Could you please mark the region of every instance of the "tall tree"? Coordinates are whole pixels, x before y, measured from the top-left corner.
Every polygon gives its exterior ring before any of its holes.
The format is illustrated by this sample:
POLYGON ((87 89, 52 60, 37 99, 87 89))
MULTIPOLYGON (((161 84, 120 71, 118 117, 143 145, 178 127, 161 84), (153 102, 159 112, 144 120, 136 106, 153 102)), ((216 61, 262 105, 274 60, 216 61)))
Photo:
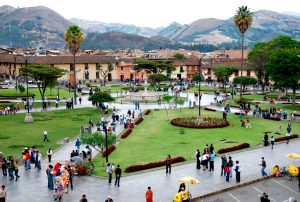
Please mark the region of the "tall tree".
POLYGON ((75 63, 76 65, 75 57, 80 48, 80 44, 84 41, 84 35, 81 31, 79 27, 76 25, 70 25, 68 29, 65 31, 64 36, 65 42, 73 56, 73 60, 74 78, 74 103, 76 106, 77 102, 76 93, 77 89, 76 78, 76 72, 75 63))
POLYGON ((109 94, 105 92, 98 91, 96 92, 87 99, 90 101, 92 101, 92 103, 97 105, 101 105, 105 102, 109 102, 114 101, 114 98, 109 94))
POLYGON ((108 74, 114 70, 114 68, 112 64, 113 63, 109 63, 107 69, 103 69, 101 65, 99 63, 100 67, 100 73, 103 78, 104 84, 105 87, 107 76, 108 78, 108 74))
POLYGON ((271 55, 269 60, 267 64, 267 71, 270 76, 271 79, 275 82, 275 86, 281 88, 291 88, 293 92, 293 97, 292 102, 294 106, 295 102, 296 92, 300 87, 300 50, 299 48, 296 48, 292 49, 279 49, 274 51, 271 55))
POLYGON ((21 76, 25 76, 26 74, 37 81, 37 85, 43 101, 45 100, 45 94, 46 88, 51 86, 57 79, 61 77, 65 74, 65 70, 60 69, 60 68, 37 64, 32 64, 27 67, 28 68, 24 67, 20 68, 20 74, 21 76))
POLYGON ((241 84, 241 88, 244 93, 244 91, 246 86, 250 85, 254 85, 257 84, 257 79, 252 77, 242 76, 244 77, 235 77, 233 81, 234 84, 241 84))
POLYGON ((164 72, 168 73, 174 71, 175 69, 172 64, 172 61, 170 60, 139 60, 134 63, 137 64, 134 68, 136 71, 140 71, 145 70, 148 72, 156 74, 160 74, 164 72))
POLYGON ((177 53, 173 55, 173 59, 174 58, 177 60, 181 60, 185 59, 185 55, 180 53, 177 53))
MULTIPOLYGON (((242 36, 241 51, 241 62, 240 75, 242 78, 242 72, 244 64, 244 35, 245 33, 251 25, 253 20, 253 14, 247 6, 242 6, 238 8, 234 17, 234 22, 236 26, 239 30, 242 36)), ((242 100, 242 89, 240 89, 240 100, 242 100)))
POLYGON ((158 85, 163 81, 168 81, 169 79, 166 75, 162 74, 151 74, 148 78, 149 83, 153 85, 158 85))
POLYGON ((220 66, 213 70, 214 74, 221 83, 222 83, 224 89, 225 85, 226 87, 226 82, 228 81, 230 76, 234 73, 238 71, 239 70, 235 67, 233 67, 227 66, 229 67, 220 66))

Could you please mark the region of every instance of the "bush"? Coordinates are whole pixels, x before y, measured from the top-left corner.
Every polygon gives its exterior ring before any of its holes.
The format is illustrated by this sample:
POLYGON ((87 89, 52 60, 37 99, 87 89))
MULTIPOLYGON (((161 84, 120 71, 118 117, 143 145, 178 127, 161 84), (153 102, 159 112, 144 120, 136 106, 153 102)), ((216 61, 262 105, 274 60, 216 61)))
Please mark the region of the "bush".
POLYGON ((239 150, 250 147, 250 144, 248 143, 244 143, 242 144, 226 148, 219 149, 218 152, 220 154, 229 152, 239 150))
MULTIPOLYGON (((285 141, 286 139, 286 137, 277 137, 279 138, 275 138, 275 142, 285 141)), ((293 139, 298 138, 298 135, 296 134, 294 134, 290 136, 289 139, 293 139)))
POLYGON ((87 173, 86 174, 87 168, 84 164, 79 164, 77 168, 77 171, 78 175, 86 175, 87 173))
POLYGON ((146 110, 144 114, 147 115, 149 115, 151 111, 152 110, 147 109, 149 110, 146 110))
POLYGON ((25 92, 25 88, 22 84, 18 84, 18 88, 21 94, 25 92))
POLYGON ((144 119, 142 117, 138 118, 138 119, 135 123, 135 125, 139 125, 144 119))
MULTIPOLYGON (((166 162, 164 161, 158 161, 160 162, 155 162, 144 164, 139 165, 135 165, 129 166, 125 168, 125 172, 132 172, 144 170, 158 167, 165 166, 166 164, 166 162)), ((182 157, 174 157, 176 158, 171 158, 171 162, 172 164, 175 163, 182 162, 186 160, 182 157)))
POLYGON ((277 121, 281 121, 281 119, 277 117, 264 117, 264 119, 272 120, 277 121))
POLYGON ((122 134, 121 138, 124 139, 126 138, 131 134, 132 130, 133 129, 128 129, 122 134))
MULTIPOLYGON (((112 145, 108 147, 108 156, 116 149, 115 145, 112 145)), ((104 151, 102 155, 104 158, 106 155, 106 151, 104 151)))

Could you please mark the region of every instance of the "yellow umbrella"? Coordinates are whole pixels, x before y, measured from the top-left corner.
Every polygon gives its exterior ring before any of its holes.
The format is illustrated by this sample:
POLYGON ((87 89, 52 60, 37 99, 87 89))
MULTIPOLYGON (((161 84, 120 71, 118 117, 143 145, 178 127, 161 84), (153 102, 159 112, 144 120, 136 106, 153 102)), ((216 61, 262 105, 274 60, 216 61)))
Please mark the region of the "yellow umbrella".
POLYGON ((288 166, 288 171, 290 175, 296 177, 294 176, 298 176, 299 170, 295 165, 291 164, 288 166))
POLYGON ((300 154, 294 153, 290 153, 288 154, 287 155, 288 158, 300 159, 300 154))
POLYGON ((200 182, 196 179, 194 178, 187 176, 189 177, 183 177, 179 179, 179 182, 182 183, 194 184, 198 184, 200 182))

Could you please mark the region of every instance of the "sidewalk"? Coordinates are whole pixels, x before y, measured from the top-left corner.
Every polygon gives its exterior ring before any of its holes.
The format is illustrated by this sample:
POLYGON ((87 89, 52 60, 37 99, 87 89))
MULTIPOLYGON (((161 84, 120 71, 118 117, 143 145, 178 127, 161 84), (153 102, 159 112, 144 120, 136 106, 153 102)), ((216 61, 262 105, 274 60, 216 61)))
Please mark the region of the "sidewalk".
MULTIPOLYGON (((196 185, 191 185, 190 188, 191 193, 194 197, 212 192, 218 189, 236 185, 234 175, 230 183, 225 183, 225 178, 220 176, 220 158, 218 157, 215 162, 215 172, 210 172, 197 170, 195 162, 173 167, 171 175, 166 175, 164 168, 158 170, 130 176, 121 178, 120 188, 113 185, 108 185, 107 179, 101 179, 93 177, 74 177, 74 190, 64 195, 64 202, 79 201, 81 194, 86 194, 90 202, 95 202, 104 201, 108 194, 112 196, 114 200, 120 202, 141 201, 145 201, 145 192, 148 186, 152 187, 154 194, 154 201, 159 202, 163 202, 172 201, 173 195, 177 192, 179 187, 178 178, 185 176, 190 176, 199 179, 200 183, 196 185)), ((254 178, 260 177, 260 169, 261 157, 264 156, 267 163, 267 173, 270 173, 273 166, 277 164, 281 167, 295 162, 299 167, 299 162, 286 158, 285 155, 292 152, 300 153, 300 141, 296 140, 286 144, 277 144, 272 151, 270 147, 266 147, 232 154, 233 161, 239 160, 241 165, 241 182, 245 182, 254 178)), ((33 168, 29 171, 25 171, 23 167, 19 167, 21 177, 18 183, 7 180, 2 177, 2 182, 8 187, 8 197, 10 201, 22 201, 25 196, 28 201, 36 202, 43 201, 50 201, 53 192, 47 190, 47 179, 44 171, 48 165, 44 161, 42 164, 44 170, 40 172, 33 168)))

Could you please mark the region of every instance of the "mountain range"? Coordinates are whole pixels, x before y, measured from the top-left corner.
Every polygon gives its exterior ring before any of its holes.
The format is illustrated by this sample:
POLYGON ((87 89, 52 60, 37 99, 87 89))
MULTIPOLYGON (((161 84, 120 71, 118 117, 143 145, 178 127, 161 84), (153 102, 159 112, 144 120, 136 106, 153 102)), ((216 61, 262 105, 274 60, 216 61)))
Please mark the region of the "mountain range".
MULTIPOLYGON (((16 8, 9 6, 2 6, 0 9, 0 46, 15 47, 30 47, 47 49, 56 48, 65 48, 65 44, 63 36, 64 31, 72 24, 76 24, 81 27, 86 36, 83 47, 89 49, 99 48, 104 49, 131 48, 151 49, 162 48, 175 48, 179 47, 188 48, 197 48, 197 44, 209 47, 214 46, 217 48, 223 47, 228 48, 239 46, 240 34, 233 22, 232 17, 226 20, 222 20, 213 18, 199 19, 189 24, 181 24, 174 22, 166 27, 155 28, 147 27, 141 27, 133 25, 113 23, 107 23, 73 18, 68 20, 63 17, 58 13, 44 6, 21 8, 16 8)), ((287 35, 298 40, 300 39, 300 17, 295 13, 285 13, 283 14, 266 10, 261 10, 253 13, 253 24, 246 33, 246 45, 251 48, 255 42, 269 40, 280 35, 287 35)))

